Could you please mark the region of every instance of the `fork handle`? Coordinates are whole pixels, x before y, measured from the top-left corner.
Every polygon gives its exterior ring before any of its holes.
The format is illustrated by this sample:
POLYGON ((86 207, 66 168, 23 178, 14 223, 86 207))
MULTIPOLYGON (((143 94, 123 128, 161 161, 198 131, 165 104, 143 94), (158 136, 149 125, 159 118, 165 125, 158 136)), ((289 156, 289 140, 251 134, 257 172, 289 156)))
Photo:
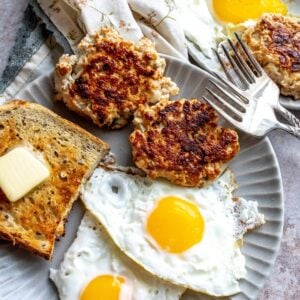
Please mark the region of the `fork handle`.
POLYGON ((298 126, 292 126, 281 123, 277 123, 278 127, 276 128, 281 129, 291 134, 300 139, 300 127, 298 126))
POLYGON ((280 123, 279 127, 285 131, 293 135, 298 138, 300 138, 300 120, 290 112, 282 106, 279 104, 278 103, 277 110, 281 116, 285 118, 291 125, 280 123))
POLYGON ((279 104, 278 103, 277 110, 283 118, 284 117, 292 126, 297 127, 298 127, 300 131, 300 120, 289 111, 279 104))

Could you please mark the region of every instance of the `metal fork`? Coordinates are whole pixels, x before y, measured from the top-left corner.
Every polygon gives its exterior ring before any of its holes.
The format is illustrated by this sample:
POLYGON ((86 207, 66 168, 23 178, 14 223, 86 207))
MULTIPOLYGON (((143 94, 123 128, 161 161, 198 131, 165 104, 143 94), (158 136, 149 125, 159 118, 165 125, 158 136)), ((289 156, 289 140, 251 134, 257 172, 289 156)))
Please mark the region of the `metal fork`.
POLYGON ((216 50, 215 52, 227 78, 227 80, 216 73, 205 69, 216 78, 209 80, 210 84, 207 88, 208 96, 203 98, 214 107, 217 112, 236 127, 241 130, 255 136, 263 136, 275 129, 282 129, 300 138, 300 120, 279 104, 279 88, 269 77, 264 71, 239 36, 235 34, 237 40, 236 42, 237 46, 230 40, 228 40, 228 48, 223 44, 221 45, 223 52, 223 58, 216 50), (283 116, 292 126, 286 124, 279 121, 275 113, 276 112, 283 116), (242 84, 238 84, 237 79, 240 83, 242 84))

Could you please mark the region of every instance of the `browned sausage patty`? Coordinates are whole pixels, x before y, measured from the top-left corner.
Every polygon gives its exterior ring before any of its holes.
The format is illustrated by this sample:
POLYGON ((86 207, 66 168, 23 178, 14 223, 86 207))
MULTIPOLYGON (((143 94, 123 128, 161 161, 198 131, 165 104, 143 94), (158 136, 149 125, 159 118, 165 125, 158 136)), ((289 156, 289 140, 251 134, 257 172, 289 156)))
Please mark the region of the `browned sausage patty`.
POLYGON ((270 77, 280 86, 282 95, 291 95, 296 99, 300 99, 300 18, 286 17, 275 14, 265 14, 256 24, 245 31, 243 35, 243 39, 250 48, 258 61, 264 68, 270 77))
POLYGON ((100 127, 105 126, 113 128, 120 128, 126 125, 139 104, 154 103, 162 99, 178 93, 178 87, 168 78, 163 76, 165 68, 165 60, 159 57, 152 42, 148 38, 143 38, 137 43, 125 40, 114 29, 104 28, 92 35, 87 35, 78 45, 79 55, 63 55, 56 66, 55 79, 55 87, 57 92, 56 99, 61 100, 72 110, 90 119, 100 127))
POLYGON ((239 151, 238 135, 234 130, 217 126, 218 117, 214 109, 207 104, 196 99, 189 100, 183 99, 175 101, 163 100, 151 107, 142 106, 136 111, 134 121, 135 129, 130 138, 134 160, 137 166, 146 172, 150 178, 155 178, 162 177, 167 179, 176 184, 184 186, 201 186, 208 181, 216 179, 221 173, 224 168, 224 164, 233 158, 239 151))

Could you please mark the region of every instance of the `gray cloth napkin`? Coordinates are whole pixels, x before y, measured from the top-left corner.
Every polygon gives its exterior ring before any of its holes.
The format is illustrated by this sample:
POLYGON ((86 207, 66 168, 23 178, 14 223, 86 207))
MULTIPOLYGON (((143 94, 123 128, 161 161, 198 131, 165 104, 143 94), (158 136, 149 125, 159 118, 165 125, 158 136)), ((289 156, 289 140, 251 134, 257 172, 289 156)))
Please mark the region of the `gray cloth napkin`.
POLYGON ((3 93, 6 88, 14 79, 29 59, 39 50, 43 43, 45 43, 47 39, 54 37, 57 42, 63 47, 65 53, 72 53, 72 49, 67 41, 64 37, 48 18, 35 0, 31 0, 26 10, 25 11, 21 26, 18 32, 14 47, 13 47, 6 67, 0 79, 0 94, 3 93))

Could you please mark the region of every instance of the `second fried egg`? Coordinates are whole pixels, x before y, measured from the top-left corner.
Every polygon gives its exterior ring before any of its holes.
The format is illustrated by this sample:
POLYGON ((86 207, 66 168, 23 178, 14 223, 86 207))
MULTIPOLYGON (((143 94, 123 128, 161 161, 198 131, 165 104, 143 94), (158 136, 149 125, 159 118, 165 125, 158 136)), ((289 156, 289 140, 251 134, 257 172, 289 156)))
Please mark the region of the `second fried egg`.
POLYGON ((283 15, 292 15, 299 16, 299 5, 296 0, 255 0, 251 1, 247 0, 175 0, 178 13, 178 20, 185 32, 186 37, 199 48, 205 58, 215 58, 211 48, 217 48, 218 44, 223 41, 228 37, 233 37, 233 32, 241 32, 253 24, 265 13, 277 13, 283 15))
POLYGON ((84 216, 78 229, 77 236, 70 247, 65 254, 63 260, 58 269, 50 269, 50 277, 57 286, 61 300, 97 300, 102 299, 117 300, 178 300, 183 292, 184 288, 172 285, 152 275, 144 270, 121 252, 111 239, 101 224, 88 211, 84 216))
POLYGON ((253 1, 245 0, 212 0, 211 2, 215 16, 222 22, 229 23, 238 24, 246 21, 252 19, 258 19, 262 14, 267 13, 278 13, 286 16, 287 10, 287 6, 280 0, 251 0, 253 1))

